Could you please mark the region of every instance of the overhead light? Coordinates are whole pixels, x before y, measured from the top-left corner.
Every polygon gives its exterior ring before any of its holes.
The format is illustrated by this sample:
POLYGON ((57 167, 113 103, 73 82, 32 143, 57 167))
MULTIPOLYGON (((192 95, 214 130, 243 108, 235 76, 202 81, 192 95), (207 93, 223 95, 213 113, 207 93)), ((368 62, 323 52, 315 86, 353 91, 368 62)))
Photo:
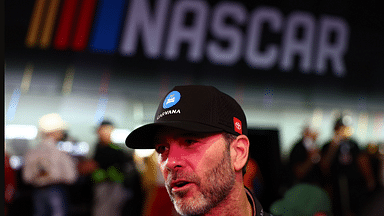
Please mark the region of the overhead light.
POLYGON ((352 117, 350 115, 346 115, 342 118, 342 122, 344 125, 351 126, 352 122, 352 117))
POLYGON ((57 143, 57 148, 62 151, 69 152, 67 153, 72 153, 73 149, 73 145, 74 146, 72 142, 68 141, 62 141, 57 143))
POLYGON ((57 147, 59 150, 67 152, 72 155, 77 156, 84 156, 88 154, 90 149, 89 144, 86 142, 76 142, 66 141, 62 141, 57 143, 57 147))
POLYGON ((36 138, 38 131, 37 127, 33 125, 7 125, 5 129, 5 138, 8 139, 22 139, 33 140, 36 138))
POLYGON ((120 143, 125 143, 126 137, 129 135, 131 131, 127 129, 115 129, 112 131, 111 138, 112 142, 115 143, 119 144, 120 143))
POLYGON ((10 157, 9 161, 10 165, 12 168, 12 169, 16 170, 20 169, 23 164, 23 158, 20 156, 16 156, 14 155, 10 157))
POLYGON ((134 151, 137 156, 142 158, 151 156, 155 151, 155 149, 135 149, 135 151, 134 151))
POLYGON ((79 142, 75 147, 75 151, 76 155, 87 155, 90 149, 89 146, 90 145, 86 142, 79 142))

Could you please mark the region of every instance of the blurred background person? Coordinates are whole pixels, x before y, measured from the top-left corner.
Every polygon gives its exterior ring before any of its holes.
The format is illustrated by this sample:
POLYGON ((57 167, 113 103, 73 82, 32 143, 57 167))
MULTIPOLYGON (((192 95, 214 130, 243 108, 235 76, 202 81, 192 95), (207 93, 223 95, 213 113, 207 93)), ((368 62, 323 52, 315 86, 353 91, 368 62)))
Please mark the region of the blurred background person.
POLYGON ((382 143, 379 147, 379 151, 381 164, 379 170, 379 181, 382 188, 384 188, 384 143, 382 143))
POLYGON ((371 193, 370 193, 368 201, 366 206, 364 206, 361 216, 367 215, 372 216, 379 216, 384 215, 384 175, 383 177, 384 171, 384 144, 369 143, 366 148, 366 153, 370 159, 372 165, 375 178, 377 186, 375 190, 371 193))
POLYGON ((25 156, 25 163, 23 169, 23 179, 27 184, 31 184, 34 188, 32 196, 34 209, 34 215, 68 215, 69 201, 67 185, 73 184, 77 178, 77 172, 75 163, 72 157, 67 152, 59 150, 56 146, 58 141, 62 140, 64 134, 63 132, 66 128, 66 124, 58 114, 52 113, 53 114, 48 114, 40 118, 39 125, 41 140, 35 148, 29 150, 25 156))
POLYGON ((79 168, 83 161, 87 159, 87 155, 89 152, 89 145, 85 142, 81 142, 70 134, 69 131, 64 131, 64 135, 62 140, 57 144, 58 148, 69 153, 72 157, 76 163, 76 167, 78 174, 76 182, 68 187, 69 197, 70 201, 69 206, 69 215, 74 216, 91 216, 92 196, 92 185, 91 176, 83 173, 79 168))
POLYGON ((164 184, 165 181, 161 173, 158 163, 158 157, 157 153, 151 149, 135 149, 134 158, 141 176, 141 186, 143 190, 144 194, 143 210, 142 215, 145 216, 160 216, 164 215, 175 216, 179 216, 174 207, 170 199, 164 184))
POLYGON ((283 198, 276 201, 272 204, 270 209, 271 213, 275 216, 332 216, 332 210, 331 201, 328 194, 320 187, 316 185, 308 184, 304 183, 300 183, 295 185, 291 188, 285 192, 283 198))
POLYGON ((294 146, 290 154, 289 159, 289 167, 292 174, 292 184, 302 183, 306 183, 315 184, 322 187, 322 174, 320 169, 319 164, 321 157, 320 152, 320 148, 316 142, 319 135, 318 131, 313 129, 306 125, 302 133, 302 137, 294 146))
POLYGON ((376 186, 372 169, 369 159, 359 148, 358 144, 350 138, 353 132, 350 126, 351 120, 349 116, 339 117, 334 125, 334 134, 331 141, 327 142, 322 149, 322 157, 320 163, 321 169, 325 176, 325 187, 331 197, 333 204, 334 214, 343 216, 350 215, 357 215, 366 202, 369 191, 373 191, 376 186))
POLYGON ((255 194, 256 198, 261 199, 263 193, 264 185, 264 181, 260 167, 256 160, 250 156, 246 166, 246 172, 244 175, 244 185, 249 189, 255 194))
POLYGON ((8 210, 14 199, 15 194, 17 186, 16 181, 16 174, 15 172, 10 165, 9 160, 8 154, 6 152, 4 155, 4 186, 5 198, 4 215, 7 216, 8 214, 8 210))
POLYGON ((111 136, 115 127, 111 121, 105 120, 97 127, 98 142, 97 143, 94 158, 82 161, 79 167, 79 172, 85 175, 90 174, 94 184, 93 187, 92 215, 108 216, 129 215, 141 215, 142 207, 142 199, 140 183, 140 177, 134 163, 132 155, 124 151, 117 145, 112 142, 111 136))
POLYGON ((384 185, 382 183, 381 176, 383 167, 382 166, 383 154, 380 150, 380 145, 372 142, 366 146, 364 153, 367 158, 369 158, 369 161, 371 164, 376 186, 375 191, 378 191, 382 189, 384 185))

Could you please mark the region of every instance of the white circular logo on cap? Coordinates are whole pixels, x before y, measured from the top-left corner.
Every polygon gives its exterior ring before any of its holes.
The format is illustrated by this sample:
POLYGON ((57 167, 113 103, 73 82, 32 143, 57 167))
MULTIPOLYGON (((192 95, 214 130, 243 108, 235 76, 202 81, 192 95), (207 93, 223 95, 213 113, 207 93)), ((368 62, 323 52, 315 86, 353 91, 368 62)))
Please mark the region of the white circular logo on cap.
POLYGON ((181 97, 180 93, 177 91, 173 91, 169 93, 165 99, 163 103, 163 108, 166 109, 171 107, 178 103, 181 97))
POLYGON ((241 124, 238 122, 236 122, 235 125, 238 130, 241 130, 241 124))

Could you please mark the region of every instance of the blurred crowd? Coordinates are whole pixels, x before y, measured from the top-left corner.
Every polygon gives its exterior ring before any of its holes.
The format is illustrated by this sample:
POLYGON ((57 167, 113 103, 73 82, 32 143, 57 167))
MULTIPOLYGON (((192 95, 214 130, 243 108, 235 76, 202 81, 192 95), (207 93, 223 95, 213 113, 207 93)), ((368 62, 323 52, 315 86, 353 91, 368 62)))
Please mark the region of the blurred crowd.
POLYGON ((5 215, 73 215, 90 216, 101 215, 105 216, 132 215, 170 215, 174 214, 173 206, 164 187, 163 181, 158 173, 154 151, 144 157, 136 154, 126 148, 112 142, 111 136, 115 127, 112 121, 104 120, 95 130, 97 141, 94 152, 91 156, 82 154, 72 154, 62 146, 63 142, 70 139, 66 131, 68 130, 66 122, 56 113, 44 115, 39 121, 39 131, 37 145, 28 149, 23 156, 23 165, 17 169, 10 167, 10 155, 5 154, 5 215))
MULTIPOLYGON (((292 186, 307 184, 322 190, 326 198, 319 201, 317 196, 309 196, 307 200, 297 201, 297 203, 291 203, 290 208, 297 208, 297 211, 304 212, 308 209, 311 203, 323 208, 325 212, 330 212, 336 216, 378 215, 384 215, 384 195, 383 191, 384 181, 384 163, 383 144, 379 145, 370 142, 363 150, 359 145, 352 137, 353 131, 349 116, 340 116, 334 123, 332 139, 321 145, 317 141, 319 136, 319 132, 309 126, 304 127, 302 137, 293 147, 289 156, 288 168, 292 186)), ((308 189, 308 195, 319 193, 308 189)), ((300 215, 314 215, 312 214, 297 214, 300 215)), ((288 189, 287 194, 292 193, 288 189)))
MULTIPOLYGON (((105 120, 94 130, 98 138, 93 155, 73 155, 57 147, 59 142, 68 139, 65 132, 68 130, 66 122, 57 114, 47 114, 39 120, 39 140, 36 146, 28 149, 23 157, 23 166, 19 169, 15 169, 10 166, 10 155, 6 153, 4 158, 5 184, 5 215, 72 215, 76 216, 113 215, 177 215, 164 186, 164 180, 157 167, 157 155, 152 151, 144 156, 112 142, 111 135, 115 127, 112 121, 105 120)), ((293 146, 286 164, 284 185, 275 187, 285 188, 270 208, 274 215, 300 215, 313 215, 324 212, 316 215, 352 216, 365 215, 384 215, 384 144, 370 143, 364 148, 352 139, 352 130, 346 119, 341 117, 335 121, 332 138, 326 143, 318 143, 319 132, 308 126, 304 127, 301 138, 293 146), (288 209, 292 209, 289 214, 284 213, 288 209)), ((263 172, 254 158, 250 158, 244 179, 245 185, 259 197, 263 190, 263 172)))

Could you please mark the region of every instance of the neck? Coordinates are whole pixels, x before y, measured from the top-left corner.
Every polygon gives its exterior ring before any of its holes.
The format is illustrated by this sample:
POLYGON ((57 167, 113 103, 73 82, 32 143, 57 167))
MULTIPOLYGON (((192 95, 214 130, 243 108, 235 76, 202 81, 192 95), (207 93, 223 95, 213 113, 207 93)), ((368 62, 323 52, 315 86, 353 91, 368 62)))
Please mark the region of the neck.
POLYGON ((105 140, 104 141, 100 140, 99 143, 104 146, 107 146, 113 142, 105 140))
POLYGON ((247 195, 245 191, 244 186, 242 182, 241 183, 237 182, 234 187, 233 189, 226 199, 221 202, 221 203, 206 214, 203 216, 213 216, 220 215, 227 216, 231 215, 246 216, 251 216, 253 210, 251 204, 249 203, 247 195))

